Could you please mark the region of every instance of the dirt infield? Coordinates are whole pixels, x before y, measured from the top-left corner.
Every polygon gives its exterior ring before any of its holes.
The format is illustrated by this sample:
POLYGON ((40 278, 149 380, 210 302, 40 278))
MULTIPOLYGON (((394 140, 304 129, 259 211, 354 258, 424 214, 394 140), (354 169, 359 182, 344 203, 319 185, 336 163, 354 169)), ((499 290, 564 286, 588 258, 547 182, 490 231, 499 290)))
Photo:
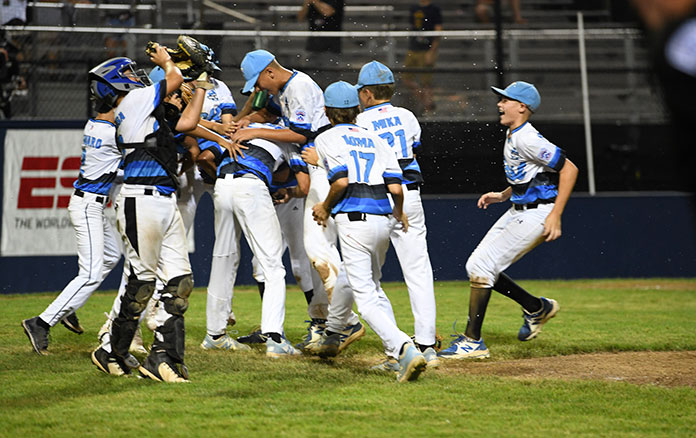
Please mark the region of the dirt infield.
POLYGON ((539 358, 501 361, 449 361, 440 369, 445 373, 463 373, 471 375, 484 375, 525 379, 537 379, 541 378, 570 380, 574 379, 616 381, 622 381, 635 384, 670 387, 685 386, 696 388, 696 351, 684 351, 682 352, 631 352, 586 354, 539 358))

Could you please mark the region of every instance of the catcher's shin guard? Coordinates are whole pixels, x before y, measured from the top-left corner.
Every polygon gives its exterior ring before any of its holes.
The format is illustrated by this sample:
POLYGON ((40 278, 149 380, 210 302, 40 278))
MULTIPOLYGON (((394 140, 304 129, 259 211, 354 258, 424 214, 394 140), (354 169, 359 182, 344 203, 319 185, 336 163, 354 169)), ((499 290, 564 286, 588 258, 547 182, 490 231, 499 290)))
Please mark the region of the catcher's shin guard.
POLYGON ((138 326, 140 315, 146 306, 155 289, 155 281, 142 281, 133 276, 128 281, 125 292, 121 298, 121 305, 119 314, 113 321, 111 331, 111 343, 113 353, 118 357, 123 359, 129 357, 129 348, 138 326))
POLYGON ((185 346, 185 329, 184 318, 180 314, 167 319, 164 324, 157 328, 151 350, 156 353, 160 353, 165 352, 174 362, 183 364, 184 360, 185 346))
POLYGON ((170 280, 162 293, 161 300, 164 304, 165 311, 171 315, 182 316, 186 311, 188 307, 188 299, 192 291, 193 285, 193 277, 190 273, 186 275, 179 276, 170 280))

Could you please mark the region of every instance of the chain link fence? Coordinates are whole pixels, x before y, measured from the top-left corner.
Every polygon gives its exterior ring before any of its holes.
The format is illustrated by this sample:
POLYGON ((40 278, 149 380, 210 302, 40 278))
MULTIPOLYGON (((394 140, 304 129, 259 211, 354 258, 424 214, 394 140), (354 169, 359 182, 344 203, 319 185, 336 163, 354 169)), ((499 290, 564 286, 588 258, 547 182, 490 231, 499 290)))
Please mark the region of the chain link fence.
MULTIPOLYGON (((315 55, 305 50, 305 41, 310 32, 296 31, 163 30, 137 28, 41 27, 6 27, 6 39, 17 48, 18 75, 4 85, 11 108, 4 117, 20 120, 43 119, 83 119, 90 114, 86 76, 89 69, 109 57, 130 56, 146 69, 152 68, 143 47, 151 40, 173 46, 179 33, 190 34, 213 48, 221 62, 222 72, 218 75, 230 88, 240 104, 244 98, 238 92, 244 80, 238 66, 245 53, 258 48, 270 49, 284 66, 301 70, 313 75, 322 88, 339 78, 355 84, 359 67, 375 58, 389 65, 397 76, 397 93, 393 102, 413 109, 424 121, 479 121, 496 119, 495 97, 490 92, 490 85, 497 85, 499 72, 495 64, 495 34, 492 30, 431 32, 441 37, 439 58, 434 69, 409 69, 404 66, 409 37, 415 33, 402 31, 353 31, 330 33, 342 37, 342 53, 315 55), (423 108, 423 94, 432 88, 435 108, 423 108), (423 79, 430 80, 431 85, 423 84, 423 79)), ((664 123, 666 116, 660 98, 650 82, 645 44, 636 29, 587 29, 586 40, 592 122, 627 123, 664 123)), ((520 79, 535 83, 542 94, 542 105, 535 117, 539 121, 582 122, 582 108, 577 31, 573 29, 507 30, 503 37, 505 83, 520 79)))

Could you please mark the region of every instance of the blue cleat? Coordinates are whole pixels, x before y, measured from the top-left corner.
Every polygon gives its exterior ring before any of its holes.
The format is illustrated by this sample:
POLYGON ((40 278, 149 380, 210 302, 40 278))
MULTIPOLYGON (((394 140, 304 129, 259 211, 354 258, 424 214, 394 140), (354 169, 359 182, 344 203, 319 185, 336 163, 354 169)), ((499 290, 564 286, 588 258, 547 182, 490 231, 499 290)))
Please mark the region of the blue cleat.
POLYGON ((473 340, 462 334, 457 337, 450 345, 447 349, 440 351, 437 356, 444 359, 482 359, 490 357, 490 353, 482 339, 477 341, 473 340))
POLYGON ((542 326, 552 318, 553 318, 560 309, 559 304, 554 300, 541 297, 542 307, 538 312, 530 314, 523 309, 524 322, 518 333, 518 339, 521 341, 528 341, 535 338, 541 331, 542 326))
POLYGON ((404 349, 399 358, 398 362, 399 366, 399 370, 396 376, 397 382, 402 383, 408 381, 415 381, 426 368, 427 362, 423 354, 411 343, 406 343, 404 349))

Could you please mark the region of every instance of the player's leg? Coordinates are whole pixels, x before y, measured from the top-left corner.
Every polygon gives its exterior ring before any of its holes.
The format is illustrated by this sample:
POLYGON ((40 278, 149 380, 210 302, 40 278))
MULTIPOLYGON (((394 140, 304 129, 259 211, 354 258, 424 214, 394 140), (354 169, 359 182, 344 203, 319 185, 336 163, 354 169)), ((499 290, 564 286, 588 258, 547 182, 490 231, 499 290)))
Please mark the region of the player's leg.
POLYGON ((436 305, 434 291, 433 273, 427 246, 425 216, 418 190, 404 190, 404 212, 409 218, 409 231, 404 233, 398 225, 391 231, 390 238, 399 260, 408 291, 414 318, 415 339, 417 344, 424 350, 435 345, 436 339, 436 305))
POLYGON ((235 281, 240 259, 240 247, 239 240, 241 236, 239 225, 234 216, 233 205, 234 200, 230 188, 232 177, 221 178, 216 181, 214 194, 215 218, 215 242, 212 257, 210 278, 207 291, 206 314, 207 335, 200 346, 205 349, 247 350, 248 348, 242 345, 227 335, 226 330, 231 309, 235 281))
POLYGON ((44 354, 48 346, 48 331, 66 316, 82 306, 101 283, 104 260, 103 208, 102 204, 90 199, 73 195, 70 200, 68 210, 75 232, 77 246, 79 271, 77 275, 39 316, 22 321, 22 325, 35 351, 40 354, 44 354))
POLYGON ((234 178, 233 183, 234 211, 241 228, 252 251, 257 258, 265 279, 265 289, 262 307, 261 332, 268 337, 267 344, 267 356, 276 357, 287 355, 295 355, 300 353, 283 336, 284 328, 286 288, 285 281, 285 270, 282 260, 283 243, 281 230, 271 197, 265 184, 259 179, 250 175, 249 177, 234 178))
MULTIPOLYGON (((316 166, 309 166, 311 183, 309 192, 305 202, 304 219, 304 246, 311 264, 317 271, 323 283, 329 302, 334 287, 340 263, 340 258, 336 244, 336 229, 334 221, 330 219, 325 227, 318 225, 314 220, 312 214, 312 207, 316 204, 323 201, 328 193, 329 187, 326 171, 316 166)), ((316 289, 315 294, 320 293, 316 289)))
POLYGON ((182 382, 188 380, 188 372, 184 364, 185 342, 184 314, 188 308, 190 295, 193 288, 193 277, 188 256, 185 228, 181 216, 174 199, 161 197, 156 199, 159 208, 164 212, 161 243, 161 251, 156 264, 164 276, 166 284, 160 298, 160 303, 155 318, 157 325, 154 335, 154 340, 150 353, 140 368, 141 375, 154 380, 169 382, 182 382))

